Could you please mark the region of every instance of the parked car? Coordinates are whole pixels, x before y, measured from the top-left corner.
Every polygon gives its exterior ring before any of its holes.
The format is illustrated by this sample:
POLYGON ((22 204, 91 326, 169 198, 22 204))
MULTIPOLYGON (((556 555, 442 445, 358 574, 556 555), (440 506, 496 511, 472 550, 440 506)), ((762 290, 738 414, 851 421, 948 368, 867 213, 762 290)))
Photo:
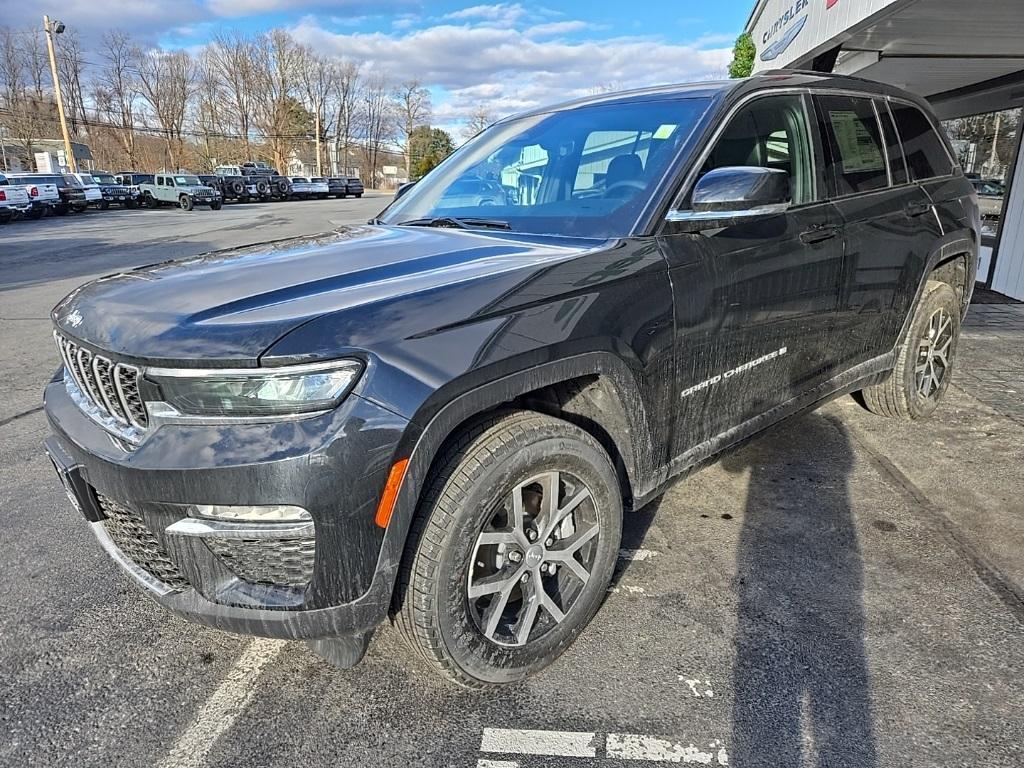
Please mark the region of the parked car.
POLYGON ((347 182, 346 187, 348 195, 353 196, 357 198, 361 198, 364 192, 364 185, 358 177, 347 177, 347 182))
POLYGON ((310 188, 309 197, 314 196, 322 200, 327 199, 330 194, 330 186, 326 177, 314 177, 309 180, 310 188))
POLYGON ((74 177, 63 174, 29 173, 8 174, 8 178, 22 184, 36 187, 36 194, 33 199, 45 200, 44 204, 51 212, 62 216, 71 212, 78 213, 86 210, 88 204, 84 190, 74 177))
POLYGON ((193 174, 178 172, 174 173, 165 172, 155 174, 153 182, 140 184, 140 202, 152 208, 167 204, 175 205, 183 210, 190 211, 197 205, 210 207, 213 211, 222 208, 222 198, 218 191, 201 183, 198 177, 193 174))
POLYGON ((326 179, 328 186, 329 195, 331 195, 338 199, 343 199, 347 197, 347 179, 344 177, 330 177, 326 179))
POLYGON ((751 78, 599 95, 505 119, 479 135, 382 212, 372 225, 325 238, 212 254, 140 269, 79 287, 51 315, 64 367, 45 388, 45 410, 54 433, 45 444, 65 487, 106 550, 145 592, 178 615, 233 632, 302 640, 340 667, 358 662, 376 626, 391 614, 410 644, 441 673, 467 686, 512 683, 544 668, 570 646, 601 607, 616 565, 624 511, 641 508, 676 480, 780 420, 851 392, 876 414, 910 420, 931 416, 949 385, 960 328, 976 278, 980 221, 975 197, 926 101, 890 86, 837 76, 781 71, 751 78), (528 191, 516 205, 462 191, 489 169, 528 191), (600 177, 601 197, 573 197, 600 177))
POLYGON ((1001 216, 1004 203, 1005 187, 1001 182, 989 180, 973 179, 972 183, 978 195, 980 212, 983 217, 997 219, 1001 216))
POLYGON ((4 174, 0 173, 0 224, 7 224, 16 217, 30 214, 32 208, 30 195, 28 190, 24 185, 12 184, 4 174))
POLYGON ((313 186, 308 178, 295 176, 289 178, 291 185, 293 199, 307 200, 313 195, 313 186))
POLYGON ((136 203, 136 197, 132 192, 131 188, 119 182, 114 175, 104 171, 94 171, 89 174, 98 187, 102 198, 99 206, 103 211, 113 204, 120 205, 125 208, 134 208, 136 203))
POLYGON ((141 194, 141 185, 147 183, 152 183, 154 178, 153 174, 128 171, 122 171, 114 175, 117 182, 127 187, 138 205, 142 205, 141 194))
POLYGON ((84 191, 86 199, 88 205, 94 205, 98 207, 105 208, 109 206, 103 206, 103 195, 100 187, 89 173, 78 172, 80 173, 72 173, 68 175, 75 179, 84 191))

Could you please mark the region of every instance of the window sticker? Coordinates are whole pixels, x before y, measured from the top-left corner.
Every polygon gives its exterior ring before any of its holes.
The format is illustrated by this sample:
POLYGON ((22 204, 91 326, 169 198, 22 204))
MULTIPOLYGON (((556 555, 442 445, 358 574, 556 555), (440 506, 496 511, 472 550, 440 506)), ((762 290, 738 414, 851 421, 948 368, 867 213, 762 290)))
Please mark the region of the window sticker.
POLYGON ((885 168, 883 155, 879 146, 861 118, 853 110, 835 110, 828 113, 841 157, 843 174, 881 171, 885 168))
POLYGON ((660 140, 668 139, 675 130, 677 126, 673 124, 661 124, 653 135, 653 139, 660 140))

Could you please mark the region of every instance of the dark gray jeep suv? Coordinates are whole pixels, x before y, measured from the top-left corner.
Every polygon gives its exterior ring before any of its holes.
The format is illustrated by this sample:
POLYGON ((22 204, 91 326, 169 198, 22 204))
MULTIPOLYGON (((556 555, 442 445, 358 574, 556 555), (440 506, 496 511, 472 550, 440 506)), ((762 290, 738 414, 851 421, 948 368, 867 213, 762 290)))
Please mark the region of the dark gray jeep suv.
POLYGON ((571 644, 602 604, 616 559, 624 513, 654 499, 671 482, 782 418, 851 392, 876 414, 913 419, 930 415, 948 385, 960 327, 974 284, 979 236, 978 203, 925 103, 896 89, 848 78, 782 71, 741 81, 662 87, 590 98, 505 119, 470 141, 363 228, 148 266, 86 284, 53 310, 54 336, 64 364, 45 390, 45 408, 54 433, 45 445, 71 498, 109 554, 157 602, 188 619, 235 632, 303 640, 340 667, 358 662, 376 625, 391 615, 415 647, 443 673, 470 686, 517 681, 547 665, 571 644), (509 191, 487 201, 459 192, 468 182, 509 191))

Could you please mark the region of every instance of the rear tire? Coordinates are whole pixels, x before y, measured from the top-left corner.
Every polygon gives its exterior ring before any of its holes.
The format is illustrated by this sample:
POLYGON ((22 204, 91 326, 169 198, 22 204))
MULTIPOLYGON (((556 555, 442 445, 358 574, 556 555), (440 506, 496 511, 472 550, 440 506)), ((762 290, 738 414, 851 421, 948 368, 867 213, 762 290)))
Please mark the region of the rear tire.
POLYGON ((926 419, 933 413, 950 383, 960 331, 961 307, 955 290, 945 282, 929 281, 906 332, 897 350, 896 366, 887 380, 859 391, 862 403, 870 411, 878 415, 906 420, 926 419))
POLYGON ((395 606, 398 624, 410 644, 442 674, 467 687, 515 683, 549 665, 570 646, 600 608, 613 572, 621 536, 622 500, 616 473, 607 453, 592 436, 570 423, 535 412, 515 411, 492 415, 463 432, 439 458, 424 491, 401 568, 395 606))

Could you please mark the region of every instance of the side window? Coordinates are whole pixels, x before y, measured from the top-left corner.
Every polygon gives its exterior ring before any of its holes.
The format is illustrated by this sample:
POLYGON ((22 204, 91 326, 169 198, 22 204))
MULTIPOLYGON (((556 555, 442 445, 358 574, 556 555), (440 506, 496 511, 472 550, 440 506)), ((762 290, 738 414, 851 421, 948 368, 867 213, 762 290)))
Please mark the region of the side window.
POLYGON ((916 181, 934 177, 948 175, 952 170, 952 164, 944 146, 930 120, 916 106, 892 102, 891 106, 899 136, 902 142, 911 178, 916 181))
POLYGON ((164 177, 160 176, 156 176, 156 180, 155 182, 156 186, 164 186, 164 177))
POLYGON ((701 169, 700 176, 717 168, 733 166, 750 166, 771 168, 785 171, 789 176, 793 202, 797 205, 813 202, 821 197, 816 193, 814 157, 804 101, 800 95, 782 95, 759 98, 742 108, 733 118, 715 145, 701 169))
POLYGON ((875 104, 881 122, 893 185, 901 185, 908 183, 908 173, 901 145, 887 103, 876 99, 875 104))
POLYGON ((816 97, 820 113, 821 132, 830 154, 829 169, 835 188, 836 197, 883 189, 890 185, 880 129, 871 99, 842 96, 821 95, 816 97))

